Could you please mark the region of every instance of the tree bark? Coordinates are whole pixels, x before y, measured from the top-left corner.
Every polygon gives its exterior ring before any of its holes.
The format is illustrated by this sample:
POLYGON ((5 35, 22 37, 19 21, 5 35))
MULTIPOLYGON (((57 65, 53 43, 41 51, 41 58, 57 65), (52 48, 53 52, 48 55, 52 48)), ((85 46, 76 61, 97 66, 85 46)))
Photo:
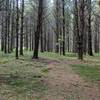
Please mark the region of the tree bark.
POLYGON ((34 53, 33 58, 36 59, 38 58, 39 46, 39 42, 41 30, 43 19, 43 0, 39 0, 38 13, 37 27, 37 29, 35 33, 35 42, 34 53))

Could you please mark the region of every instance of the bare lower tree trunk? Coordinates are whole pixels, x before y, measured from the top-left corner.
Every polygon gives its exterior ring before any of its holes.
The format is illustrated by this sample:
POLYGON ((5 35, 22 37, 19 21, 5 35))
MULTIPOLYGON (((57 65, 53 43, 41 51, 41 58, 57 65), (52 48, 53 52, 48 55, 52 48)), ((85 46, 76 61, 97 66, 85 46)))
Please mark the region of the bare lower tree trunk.
POLYGON ((87 0, 87 4, 88 12, 88 54, 91 56, 93 56, 92 47, 92 37, 91 24, 91 8, 92 10, 91 5, 91 0, 87 0))
POLYGON ((21 27, 20 40, 20 55, 23 55, 23 28, 24 24, 23 26, 24 18, 24 0, 22 0, 22 6, 21 10, 22 8, 21 15, 21 27))
POLYGON ((79 27, 77 28, 79 28, 78 41, 78 59, 84 60, 83 59, 83 43, 84 29, 84 10, 85 4, 84 0, 79 0, 79 27))
POLYGON ((75 7, 74 14, 74 31, 73 35, 74 33, 73 38, 73 50, 75 53, 78 52, 78 37, 79 31, 79 27, 78 18, 79 20, 78 13, 78 1, 76 0, 74 2, 75 7))
POLYGON ((63 12, 62 16, 63 14, 63 55, 65 55, 65 0, 62 0, 63 8, 62 12, 63 12))
POLYGON ((56 0, 56 48, 55 52, 58 53, 59 51, 59 0, 56 0))
POLYGON ((13 0, 13 4, 12 13, 11 18, 12 16, 11 21, 11 48, 10 46, 11 52, 12 52, 14 48, 14 42, 15 36, 14 38, 15 26, 15 22, 14 18, 15 18, 14 12, 15 8, 15 1, 13 0))
POLYGON ((18 44, 19 40, 19 10, 18 6, 19 4, 19 0, 16 0, 16 9, 17 13, 16 18, 16 59, 20 58, 19 57, 18 52, 19 47, 18 49, 19 43, 18 44))
POLYGON ((1 51, 4 51, 4 25, 3 20, 4 22, 3 14, 2 17, 2 24, 1 37, 1 51))
POLYGON ((41 52, 43 53, 44 52, 44 48, 43 39, 43 30, 41 25, 41 36, 40 34, 41 38, 40 41, 41 39, 41 52))
POLYGON ((33 58, 37 59, 38 57, 39 46, 39 42, 41 30, 43 19, 43 0, 39 0, 38 13, 37 27, 37 29, 35 33, 35 42, 34 53, 33 58))

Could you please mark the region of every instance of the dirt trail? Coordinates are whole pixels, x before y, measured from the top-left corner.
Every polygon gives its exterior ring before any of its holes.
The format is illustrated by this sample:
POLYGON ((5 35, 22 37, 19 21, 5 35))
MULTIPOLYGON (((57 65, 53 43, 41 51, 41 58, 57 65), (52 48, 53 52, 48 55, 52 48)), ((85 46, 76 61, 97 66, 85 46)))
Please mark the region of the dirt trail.
POLYGON ((68 64, 69 63, 65 61, 59 62, 53 62, 49 63, 48 68, 50 69, 48 75, 48 79, 47 77, 46 81, 48 85, 49 89, 46 95, 48 96, 44 97, 43 98, 42 100, 100 100, 100 89, 96 87, 96 86, 91 83, 88 82, 84 80, 78 75, 74 72, 68 64))

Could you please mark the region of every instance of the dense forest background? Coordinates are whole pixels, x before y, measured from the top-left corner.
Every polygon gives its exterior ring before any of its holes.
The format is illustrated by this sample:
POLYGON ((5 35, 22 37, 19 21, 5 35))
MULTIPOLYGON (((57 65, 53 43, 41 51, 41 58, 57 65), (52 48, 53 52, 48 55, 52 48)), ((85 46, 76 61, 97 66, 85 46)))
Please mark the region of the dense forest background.
POLYGON ((16 55, 15 55, 18 60, 19 56, 20 55, 24 55, 24 51, 22 50, 27 50, 34 51, 33 58, 38 58, 38 51, 44 52, 46 51, 59 53, 65 56, 66 52, 71 52, 78 53, 78 57, 79 59, 83 59, 83 55, 89 54, 88 55, 92 56, 100 51, 100 1, 98 0, 47 0, 0 0, 0 24, 1 44, 1 51, 4 51, 4 53, 10 53, 15 52, 16 55))
POLYGON ((0 0, 0 100, 100 100, 100 0, 0 0))

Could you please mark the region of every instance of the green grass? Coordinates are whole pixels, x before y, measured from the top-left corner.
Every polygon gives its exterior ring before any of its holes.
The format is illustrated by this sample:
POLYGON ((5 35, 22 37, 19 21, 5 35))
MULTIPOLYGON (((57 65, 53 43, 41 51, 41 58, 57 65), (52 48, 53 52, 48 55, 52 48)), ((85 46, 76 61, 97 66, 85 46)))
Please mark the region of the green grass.
MULTIPOLYGON (((41 97, 46 94, 48 90, 48 86, 46 82, 45 83, 45 78, 46 78, 49 71, 49 69, 47 67, 48 62, 44 62, 35 60, 33 62, 32 58, 33 52, 25 51, 24 52, 24 57, 20 56, 19 60, 17 60, 15 59, 15 55, 14 53, 10 54, 5 54, 1 52, 0 53, 0 100, 2 99, 7 100, 30 100, 32 99, 32 95, 35 94, 34 98, 36 99, 34 100, 40 100, 41 97)), ((43 58, 55 60, 60 60, 65 59, 68 57, 66 56, 72 57, 76 55, 70 53, 65 56, 55 53, 46 52, 44 53, 39 53, 39 56, 43 58)))
POLYGON ((47 66, 47 64, 43 62, 44 63, 37 61, 32 61, 31 56, 31 54, 26 53, 24 57, 20 57, 20 59, 18 60, 15 59, 14 54, 8 54, 6 55, 0 52, 0 100, 2 99, 7 100, 30 100, 30 99, 34 93, 36 98, 36 99, 34 100, 38 100, 37 98, 39 98, 46 92, 48 87, 47 86, 45 81, 45 77, 47 77, 47 72, 45 73, 42 71, 46 70, 47 66))
POLYGON ((39 53, 40 57, 42 57, 56 60, 71 59, 75 59, 77 56, 77 54, 73 53, 66 53, 66 55, 64 56, 61 54, 57 53, 45 52, 43 53, 39 53))
MULTIPOLYGON (((17 60, 15 59, 15 55, 14 53, 10 54, 5 54, 1 52, 0 53, 0 100, 4 99, 5 100, 32 100, 33 98, 33 94, 35 94, 34 98, 36 99, 34 100, 40 100, 41 97, 46 94, 48 90, 48 86, 45 80, 47 78, 49 70, 47 66, 48 63, 46 62, 35 60, 33 62, 32 58, 31 60, 33 53, 34 52, 24 51, 24 57, 20 56, 19 60, 17 60)), ((85 57, 85 60, 92 62, 89 64, 83 64, 72 65, 74 70, 79 73, 82 77, 86 77, 85 78, 97 83, 100 84, 100 55, 99 57, 96 53, 95 57, 85 57)), ((42 53, 39 53, 39 56, 43 58, 55 60, 72 60, 77 59, 77 55, 73 53, 66 53, 66 56, 61 55, 56 53, 46 52, 42 53)))
POLYGON ((48 73, 49 71, 49 69, 48 68, 44 68, 40 71, 43 73, 48 73))
POLYGON ((73 69, 77 71, 76 72, 80 74, 80 75, 86 79, 90 80, 91 81, 100 85, 100 65, 92 64, 74 64, 76 65, 72 65, 73 69))

